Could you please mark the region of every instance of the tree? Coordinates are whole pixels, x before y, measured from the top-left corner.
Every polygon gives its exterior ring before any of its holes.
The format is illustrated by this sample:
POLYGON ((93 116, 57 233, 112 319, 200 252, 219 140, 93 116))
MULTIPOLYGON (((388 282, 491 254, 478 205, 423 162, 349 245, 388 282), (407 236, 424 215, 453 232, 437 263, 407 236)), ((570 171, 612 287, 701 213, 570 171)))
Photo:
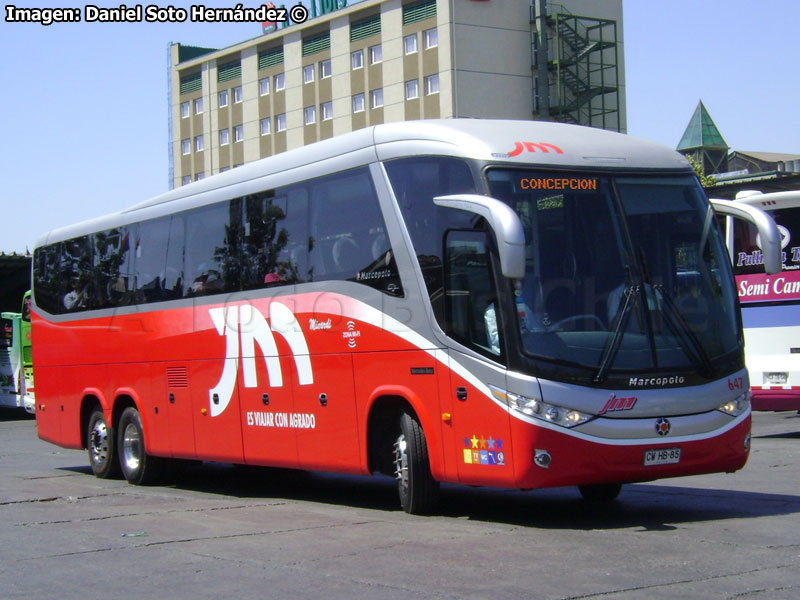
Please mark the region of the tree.
POLYGON ((700 181, 703 188, 707 189, 716 186, 716 181, 713 177, 705 175, 703 163, 697 160, 693 155, 685 155, 688 160, 695 171, 700 181))

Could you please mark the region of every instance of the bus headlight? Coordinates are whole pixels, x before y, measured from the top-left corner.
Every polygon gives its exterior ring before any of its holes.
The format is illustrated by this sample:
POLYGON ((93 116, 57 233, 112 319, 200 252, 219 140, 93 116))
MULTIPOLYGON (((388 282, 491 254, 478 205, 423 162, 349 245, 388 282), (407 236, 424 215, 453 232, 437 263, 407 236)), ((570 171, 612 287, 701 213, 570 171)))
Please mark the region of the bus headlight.
POLYGON ((750 406, 750 399, 751 395, 749 390, 733 400, 727 402, 718 408, 720 411, 735 417, 738 416, 747 410, 750 406))
POLYGON ((588 421, 592 416, 579 411, 558 406, 546 403, 538 399, 527 398, 516 394, 508 393, 506 397, 509 404, 512 408, 528 416, 569 428, 575 427, 588 421))

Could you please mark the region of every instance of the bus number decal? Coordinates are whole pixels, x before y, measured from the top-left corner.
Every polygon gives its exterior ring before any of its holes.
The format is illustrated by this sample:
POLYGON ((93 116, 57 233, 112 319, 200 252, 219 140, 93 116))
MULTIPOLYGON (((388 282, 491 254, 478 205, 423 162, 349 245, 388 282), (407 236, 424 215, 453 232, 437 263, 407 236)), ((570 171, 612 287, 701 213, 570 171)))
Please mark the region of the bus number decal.
POLYGON ((744 384, 743 377, 737 377, 735 378, 728 378, 728 386, 730 390, 744 390, 744 384))
POLYGON ((210 413, 212 417, 222 414, 231 400, 237 377, 240 361, 243 369, 245 387, 252 388, 258 386, 255 357, 255 344, 263 351, 270 387, 282 387, 283 381, 278 354, 273 332, 282 336, 289 345, 295 360, 300 386, 314 383, 308 348, 304 335, 295 317, 289 308, 280 302, 272 302, 269 307, 270 325, 258 309, 249 304, 209 309, 209 313, 218 334, 226 338, 226 350, 223 370, 218 382, 209 392, 210 413), (240 344, 242 351, 241 360, 239 353, 240 344))

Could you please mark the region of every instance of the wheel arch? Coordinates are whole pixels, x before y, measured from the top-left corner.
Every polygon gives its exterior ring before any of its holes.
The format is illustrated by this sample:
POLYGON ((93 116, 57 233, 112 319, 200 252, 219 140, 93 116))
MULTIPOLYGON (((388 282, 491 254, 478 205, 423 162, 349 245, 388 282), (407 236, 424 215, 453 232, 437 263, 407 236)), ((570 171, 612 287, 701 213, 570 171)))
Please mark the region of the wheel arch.
POLYGON ((392 446, 400 430, 399 421, 403 411, 409 412, 420 424, 423 430, 428 450, 431 471, 436 480, 444 476, 444 464, 442 452, 440 431, 436 427, 437 423, 432 417, 422 398, 411 389, 404 386, 380 386, 374 390, 369 399, 365 425, 365 455, 367 459, 367 467, 370 473, 393 474, 393 465, 390 459, 392 446))
POLYGON ((109 407, 104 395, 98 388, 86 388, 82 394, 79 415, 80 436, 82 448, 88 448, 88 441, 87 437, 89 420, 96 408, 99 407, 104 411, 107 423, 112 422, 109 420, 110 412, 109 407))

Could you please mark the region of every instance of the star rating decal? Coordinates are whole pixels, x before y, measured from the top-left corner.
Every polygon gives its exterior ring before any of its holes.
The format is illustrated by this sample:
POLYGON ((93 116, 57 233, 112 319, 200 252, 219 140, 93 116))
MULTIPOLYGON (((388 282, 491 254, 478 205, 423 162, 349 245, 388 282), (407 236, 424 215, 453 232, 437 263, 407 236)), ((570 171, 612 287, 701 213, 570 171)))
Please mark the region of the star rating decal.
POLYGON ((479 437, 474 433, 471 437, 465 437, 463 455, 465 464, 497 466, 505 466, 505 454, 503 450, 503 439, 496 439, 491 435, 487 438, 482 435, 479 437))

